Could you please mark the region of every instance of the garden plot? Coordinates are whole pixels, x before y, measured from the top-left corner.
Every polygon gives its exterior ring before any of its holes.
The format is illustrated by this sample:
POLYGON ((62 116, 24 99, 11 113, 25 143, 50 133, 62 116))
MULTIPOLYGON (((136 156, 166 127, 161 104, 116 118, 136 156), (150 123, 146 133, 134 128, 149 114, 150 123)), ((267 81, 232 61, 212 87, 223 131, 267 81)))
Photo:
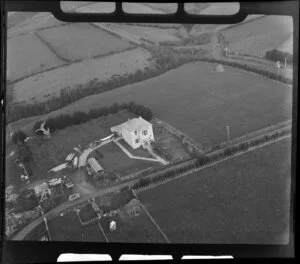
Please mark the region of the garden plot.
POLYGON ((291 139, 280 141, 205 169, 193 174, 147 190, 137 194, 157 223, 163 230, 172 243, 205 243, 256 244, 279 244, 288 243, 289 229, 291 174, 291 139))
MULTIPOLYGON (((138 70, 142 70, 152 65, 151 58, 151 54, 147 51, 141 48, 135 48, 137 49, 130 50, 104 57, 91 60, 86 60, 81 62, 51 70, 25 79, 14 84, 14 95, 13 99, 15 102, 24 101, 28 102, 31 101, 44 101, 48 99, 52 96, 59 96, 61 90, 68 87, 71 89, 81 87, 84 89, 84 85, 93 80, 99 81, 99 82, 108 80, 119 75, 122 76, 132 73, 134 73, 138 70)), ((23 67, 28 67, 28 63, 23 62, 23 67)))
POLYGON ((112 217, 103 217, 101 220, 101 225, 107 237, 109 242, 130 243, 166 243, 164 238, 153 223, 149 217, 143 212, 141 212, 140 215, 132 217, 122 217, 119 215, 112 217), (109 229, 109 225, 111 221, 115 221, 117 227, 115 231, 111 232, 109 229))
MULTIPOLYGON (((259 56, 263 56, 267 50, 279 48, 291 38, 293 33, 293 21, 291 17, 283 16, 266 16, 238 25, 230 27, 228 29, 221 31, 226 40, 229 44, 229 49, 233 52, 252 55, 259 56)), ((290 49, 289 52, 293 52, 290 49)))
POLYGON ((75 23, 64 26, 57 28, 46 29, 38 33, 41 38, 50 46, 55 50, 58 55, 68 60, 74 62, 76 61, 88 59, 99 56, 116 53, 129 48, 133 47, 133 45, 124 40, 122 40, 106 32, 87 23, 75 23))
POLYGON ((177 37, 178 33, 178 30, 173 28, 164 29, 160 28, 151 27, 143 26, 131 25, 121 24, 116 25, 121 29, 131 34, 148 40, 153 42, 157 42, 176 41, 180 41, 180 37, 177 37))
MULTIPOLYGON (((8 81, 13 81, 39 72, 51 68, 56 67, 65 63, 59 59, 38 37, 33 34, 26 35, 7 39, 7 77, 8 81)), ((34 92, 35 91, 30 91, 30 87, 29 90, 25 91, 22 89, 23 94, 34 92)))
POLYGON ((48 225, 51 235, 52 241, 69 241, 100 242, 106 242, 105 238, 102 233, 99 227, 98 222, 84 226, 81 225, 78 217, 75 212, 71 212, 62 216, 58 216, 48 221, 48 225))

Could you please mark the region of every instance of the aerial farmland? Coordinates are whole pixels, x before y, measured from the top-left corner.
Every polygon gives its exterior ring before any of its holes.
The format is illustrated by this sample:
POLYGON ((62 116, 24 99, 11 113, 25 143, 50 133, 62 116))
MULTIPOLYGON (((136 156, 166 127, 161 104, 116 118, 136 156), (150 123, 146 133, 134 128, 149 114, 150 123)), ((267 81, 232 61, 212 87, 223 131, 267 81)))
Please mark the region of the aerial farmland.
MULTIPOLYGON (((50 13, 31 13, 27 15, 17 12, 10 15, 7 44, 7 70, 6 183, 6 238, 13 240, 36 240, 132 243, 285 244, 289 243, 290 202, 292 174, 293 78, 293 23, 290 17, 254 15, 239 24, 229 25, 158 24, 154 23, 74 23, 59 21, 50 13)), ((176 4, 128 3, 123 7, 125 12, 167 14, 176 12, 176 4)), ((184 8, 191 14, 202 14, 235 12, 236 7, 225 4, 205 4, 191 3, 184 8)), ((107 3, 80 2, 64 4, 65 11, 85 12, 110 11, 112 7, 107 3)))

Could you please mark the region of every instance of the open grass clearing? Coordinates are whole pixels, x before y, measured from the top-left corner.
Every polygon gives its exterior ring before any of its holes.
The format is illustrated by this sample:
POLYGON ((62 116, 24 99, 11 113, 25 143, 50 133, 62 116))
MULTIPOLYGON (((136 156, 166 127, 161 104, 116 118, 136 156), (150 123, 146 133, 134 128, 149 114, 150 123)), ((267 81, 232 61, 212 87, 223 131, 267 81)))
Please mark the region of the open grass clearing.
MULTIPOLYGON (((267 50, 274 49, 280 47, 290 39, 293 33, 293 21, 291 17, 285 16, 264 16, 264 17, 257 19, 235 26, 234 26, 222 31, 224 37, 229 43, 229 49, 234 52, 253 55, 258 56, 263 56, 267 50)), ((291 50, 287 50, 291 53, 294 52, 291 50)))
POLYGON ((39 225, 38 225, 29 233, 25 236, 23 240, 26 241, 36 241, 40 239, 41 237, 47 233, 45 223, 43 220, 39 225))
POLYGON ((194 174, 139 193, 139 197, 146 206, 158 224, 173 243, 207 243, 266 244, 287 243, 289 232, 290 197, 291 163, 291 142, 289 138, 281 141, 200 171, 194 174))
POLYGON ((70 61, 74 61, 87 59, 92 58, 96 56, 106 55, 112 52, 119 52, 128 48, 133 47, 133 45, 124 40, 122 40, 106 32, 87 23, 75 23, 64 26, 57 28, 46 29, 38 33, 60 56, 70 61))
POLYGON ((104 237, 99 227, 97 222, 86 226, 82 226, 79 221, 78 217, 75 212, 71 212, 62 216, 58 216, 48 221, 48 226, 52 237, 52 241, 68 241, 97 242, 106 242, 104 237))
POLYGON ((71 89, 85 86, 83 85, 93 80, 102 81, 106 81, 119 75, 123 76, 127 74, 134 73, 138 70, 142 70, 152 65, 151 60, 151 54, 147 51, 141 48, 138 48, 96 59, 83 61, 35 75, 18 82, 13 85, 13 98, 14 102, 18 102, 23 101, 27 102, 44 101, 48 99, 52 96, 59 96, 61 90, 68 87, 71 89))
MULTIPOLYGON (((25 35, 7 39, 7 78, 10 82, 20 78, 54 67, 58 66, 63 64, 64 62, 59 59, 44 43, 33 34, 25 35)), ((28 91, 23 91, 24 94, 28 91)))

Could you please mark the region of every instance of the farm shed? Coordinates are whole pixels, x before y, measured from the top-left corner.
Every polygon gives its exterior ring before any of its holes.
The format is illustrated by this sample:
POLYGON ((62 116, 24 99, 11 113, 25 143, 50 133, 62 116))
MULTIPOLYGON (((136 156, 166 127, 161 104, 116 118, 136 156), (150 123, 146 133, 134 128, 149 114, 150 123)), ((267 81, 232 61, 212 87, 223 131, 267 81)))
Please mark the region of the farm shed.
POLYGON ((104 169, 103 168, 96 159, 92 157, 93 158, 89 158, 88 161, 88 163, 90 167, 94 173, 98 173, 102 174, 104 173, 104 169))

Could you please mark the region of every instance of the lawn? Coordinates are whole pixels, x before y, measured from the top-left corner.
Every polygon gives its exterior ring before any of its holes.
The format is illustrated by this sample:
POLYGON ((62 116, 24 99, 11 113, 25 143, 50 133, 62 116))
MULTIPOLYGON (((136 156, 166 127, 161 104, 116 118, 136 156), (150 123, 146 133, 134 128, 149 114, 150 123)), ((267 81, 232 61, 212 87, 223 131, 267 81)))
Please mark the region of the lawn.
POLYGON ((290 195, 291 139, 286 139, 276 143, 256 150, 206 169, 202 170, 197 173, 139 193, 139 198, 146 205, 152 216, 163 230, 172 243, 210 243, 277 244, 287 243, 289 228, 289 214, 290 210, 289 201, 290 195))
POLYGON ((29 34, 27 35, 19 36, 7 39, 7 80, 12 81, 56 66, 64 64, 63 62, 37 37, 33 34, 29 34))
POLYGON ((153 158, 153 156, 146 150, 141 147, 136 149, 133 149, 124 139, 120 139, 122 140, 119 140, 119 143, 126 149, 134 156, 149 158, 153 158))
POLYGON ((112 217, 106 217, 101 219, 101 224, 109 242, 130 243, 164 243, 166 242, 163 237, 160 233, 155 226, 144 212, 143 212, 138 216, 131 218, 128 217, 124 218, 119 215, 112 217), (111 232, 109 229, 109 224, 113 219, 116 223, 117 227, 116 231, 111 232))
POLYGON ((87 97, 57 111, 53 111, 50 115, 54 116, 63 112, 87 111, 100 105, 110 105, 116 102, 125 102, 134 101, 144 105, 152 110, 155 116, 180 130, 206 146, 215 145, 227 140, 226 126, 230 125, 230 135, 232 139, 277 123, 291 119, 292 107, 292 88, 281 83, 270 80, 258 75, 226 66, 224 72, 216 72, 217 64, 198 62, 187 64, 154 78, 107 92, 87 97))
MULTIPOLYGON (((150 63, 151 55, 147 50, 140 48, 136 48, 136 49, 124 51, 116 54, 90 60, 83 61, 48 71, 25 79, 14 84, 14 102, 25 101, 29 102, 44 101, 50 99, 51 96, 59 96, 62 89, 65 88, 73 89, 78 87, 84 89, 84 85, 93 80, 102 81, 107 81, 119 75, 124 76, 131 73, 134 73, 138 70, 142 70, 152 65, 150 63)), ((35 67, 36 53, 35 51, 33 55, 34 59, 30 58, 30 66, 32 60, 35 67)), ((22 70, 27 69, 29 62, 24 63, 22 70)))
POLYGON ((160 163, 129 158, 116 144, 112 142, 103 146, 99 149, 103 157, 98 159, 99 162, 106 172, 113 172, 120 176, 120 177, 124 176, 155 166, 160 163))
POLYGON ((59 55, 70 61, 74 61, 88 59, 97 56, 105 55, 114 52, 118 52, 134 46, 126 41, 116 37, 106 32, 87 23, 75 23, 71 24, 57 28, 46 29, 38 33, 59 55))
MULTIPOLYGON (((293 22, 292 17, 284 16, 265 16, 265 17, 253 20, 252 21, 228 28, 222 32, 225 38, 229 43, 229 49, 235 52, 252 55, 259 56, 264 56, 265 52, 270 49, 281 48, 283 44, 287 42, 291 37, 293 33, 293 22)), ((292 49, 290 50, 286 50, 292 53, 292 49)), ((292 48, 292 44, 288 46, 292 48)))
POLYGON ((70 241, 99 242, 105 242, 105 238, 102 234, 97 222, 93 224, 85 226, 82 226, 79 221, 78 217, 74 211, 63 216, 58 216, 48 221, 48 225, 52 241, 70 241))

